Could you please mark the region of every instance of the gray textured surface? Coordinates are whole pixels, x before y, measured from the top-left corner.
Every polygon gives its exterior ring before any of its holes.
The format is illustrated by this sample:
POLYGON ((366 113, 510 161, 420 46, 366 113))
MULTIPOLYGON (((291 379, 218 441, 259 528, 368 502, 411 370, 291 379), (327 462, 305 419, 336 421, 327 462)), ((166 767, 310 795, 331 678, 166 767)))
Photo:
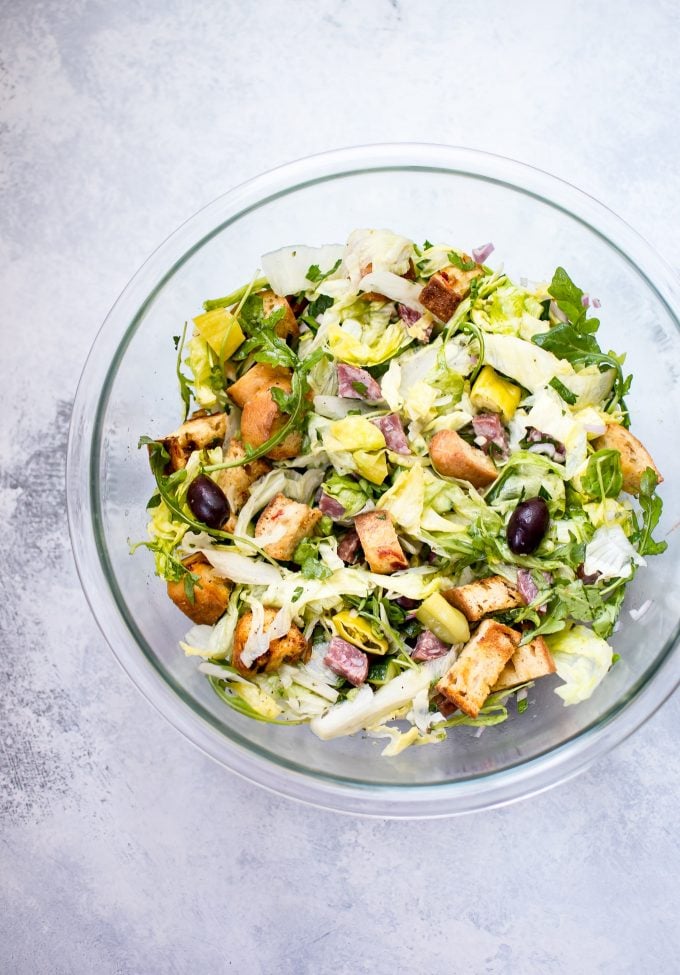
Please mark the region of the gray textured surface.
POLYGON ((429 823, 384 823, 340 818, 273 797, 223 772, 187 744, 143 701, 117 666, 91 618, 71 563, 64 513, 63 466, 70 402, 85 354, 108 307, 150 249, 193 211, 242 178, 308 152, 365 141, 418 140, 463 143, 521 158, 562 175, 603 199, 677 262, 680 244, 678 8, 676 2, 484 3, 327 0, 267 3, 5 0, 0 5, 0 191, 3 396, 4 421, 0 426, 0 511, 3 523, 0 772, 0 971, 10 973, 282 973, 551 973, 669 973, 678 970, 678 847, 676 830, 679 704, 676 698, 627 744, 578 779, 534 800, 473 818, 429 823))

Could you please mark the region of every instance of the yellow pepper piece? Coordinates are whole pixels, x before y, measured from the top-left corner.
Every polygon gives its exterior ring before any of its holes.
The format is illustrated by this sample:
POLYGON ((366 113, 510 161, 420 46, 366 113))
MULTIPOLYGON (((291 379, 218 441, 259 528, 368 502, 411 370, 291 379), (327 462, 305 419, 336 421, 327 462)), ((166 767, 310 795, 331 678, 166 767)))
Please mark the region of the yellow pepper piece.
POLYGON ((521 397, 521 389, 517 385, 498 375, 492 367, 485 365, 472 387, 470 394, 470 400, 477 410, 488 410, 492 412, 501 413, 505 422, 509 422, 515 413, 521 397))
POLYGON ((385 438, 380 429, 364 417, 354 416, 349 416, 330 424, 329 433, 341 444, 342 448, 349 451, 362 450, 380 450, 386 446, 385 438))
POLYGON ((439 639, 448 644, 456 644, 468 642, 470 635, 469 626, 466 617, 458 610, 449 604, 440 593, 434 593, 427 598, 416 611, 416 618, 439 639))
POLYGON ((242 343, 245 337, 236 318, 225 308, 217 308, 194 318, 194 324, 198 332, 223 363, 228 360, 242 343))
POLYGON ((387 464, 384 451, 377 453, 361 450, 356 450, 353 455, 354 461, 358 472, 367 480, 378 485, 383 483, 388 473, 387 464))
POLYGON ((335 614, 332 619, 333 625, 340 637, 355 646, 371 654, 383 655, 387 653, 389 646, 388 641, 376 632, 369 622, 361 617, 353 611, 349 610, 335 614))

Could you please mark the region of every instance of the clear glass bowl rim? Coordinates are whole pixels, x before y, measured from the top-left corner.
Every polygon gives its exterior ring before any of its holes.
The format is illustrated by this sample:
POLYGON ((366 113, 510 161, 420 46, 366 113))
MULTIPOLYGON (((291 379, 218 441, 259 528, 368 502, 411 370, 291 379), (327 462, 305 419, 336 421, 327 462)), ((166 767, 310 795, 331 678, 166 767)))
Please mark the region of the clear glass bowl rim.
POLYGON ((75 397, 68 444, 66 478, 69 529, 78 574, 93 615, 119 663, 149 702, 195 745, 226 768, 267 789, 310 804, 340 812, 389 818, 428 818, 453 815, 502 805, 545 790, 574 776, 631 734, 663 704, 680 681, 679 626, 629 695, 609 708, 598 720, 562 744, 516 766, 451 783, 404 786, 370 785, 299 771, 269 759, 220 733, 177 695, 138 645, 112 592, 99 539, 96 418, 100 417, 108 395, 110 379, 147 305, 189 255, 228 224, 277 197, 314 183, 364 171, 389 170, 446 171, 498 182, 544 201, 578 219, 634 265, 680 327, 680 281, 673 270, 638 233, 601 203, 565 181, 523 163, 474 149, 427 144, 406 143, 373 145, 334 150, 285 164, 233 188, 191 217, 152 254, 127 285, 101 327, 85 363, 75 397), (138 294, 146 295, 140 306, 138 294))

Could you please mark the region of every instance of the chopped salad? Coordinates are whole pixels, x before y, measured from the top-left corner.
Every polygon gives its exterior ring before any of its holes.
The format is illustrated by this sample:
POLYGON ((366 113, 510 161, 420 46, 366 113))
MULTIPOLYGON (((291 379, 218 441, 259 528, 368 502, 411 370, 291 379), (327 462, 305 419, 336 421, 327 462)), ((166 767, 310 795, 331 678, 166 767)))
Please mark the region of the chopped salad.
POLYGON ((418 243, 388 230, 358 229, 341 245, 288 247, 263 255, 259 275, 226 297, 213 299, 175 341, 184 421, 165 437, 144 437, 156 486, 149 502, 149 540, 138 544, 150 549, 172 602, 194 622, 181 644, 225 704, 250 718, 280 724, 306 723, 322 740, 362 732, 388 739, 383 755, 395 755, 411 745, 440 742, 455 725, 495 725, 506 720, 511 698, 520 713, 528 708, 528 688, 550 675, 565 706, 588 699, 617 658, 610 644, 627 586, 646 559, 666 548, 652 537, 661 513, 659 468, 629 427, 624 356, 600 348, 597 339, 599 301, 583 292, 560 266, 548 283, 517 283, 486 264, 492 244, 466 253, 447 244, 418 243))

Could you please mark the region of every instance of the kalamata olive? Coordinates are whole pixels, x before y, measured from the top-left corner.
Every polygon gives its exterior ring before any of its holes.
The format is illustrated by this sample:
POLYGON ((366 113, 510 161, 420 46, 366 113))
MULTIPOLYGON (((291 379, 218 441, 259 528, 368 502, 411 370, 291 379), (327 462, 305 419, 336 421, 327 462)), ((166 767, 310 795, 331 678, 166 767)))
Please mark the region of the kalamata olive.
POLYGON ((187 494, 187 502, 194 516, 211 528, 218 529, 228 519, 230 512, 229 504, 223 491, 208 475, 200 474, 191 482, 187 494))
POLYGON ((531 554, 538 548, 548 528, 549 522, 549 510, 545 500, 539 497, 535 497, 524 501, 517 505, 508 522, 506 534, 508 544, 511 551, 515 554, 531 554))

